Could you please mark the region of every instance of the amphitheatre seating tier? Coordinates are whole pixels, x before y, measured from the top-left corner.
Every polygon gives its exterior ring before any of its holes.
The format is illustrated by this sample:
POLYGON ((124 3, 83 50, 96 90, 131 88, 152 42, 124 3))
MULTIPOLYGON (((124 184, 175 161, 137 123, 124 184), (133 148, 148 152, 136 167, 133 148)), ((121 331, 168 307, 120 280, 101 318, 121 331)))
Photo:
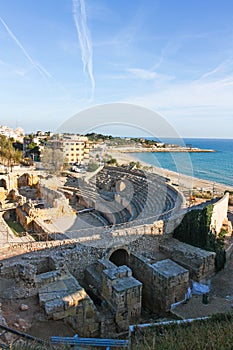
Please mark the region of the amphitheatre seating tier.
POLYGON ((78 204, 88 208, 92 207, 95 208, 95 215, 99 215, 100 221, 113 225, 123 224, 130 221, 131 225, 150 223, 157 220, 166 219, 179 211, 182 205, 182 198, 175 188, 166 183, 166 178, 153 174, 144 172, 140 170, 134 170, 123 167, 105 167, 95 178, 91 179, 88 184, 81 180, 75 183, 73 179, 69 179, 66 186, 62 188, 73 191, 76 195, 78 204), (121 183, 124 188, 120 187, 121 183))
MULTIPOLYGON (((125 181, 127 189, 127 183, 130 183, 131 187, 131 191, 129 193, 126 191, 118 192, 117 200, 120 201, 122 196, 125 199, 129 200, 130 212, 131 214, 129 220, 132 221, 142 218, 156 218, 168 216, 181 209, 182 203, 182 198, 176 190, 166 183, 166 179, 157 175, 143 172, 139 170, 135 171, 130 170, 123 167, 105 167, 100 173, 96 181, 97 188, 105 188, 106 184, 106 190, 116 191, 116 183, 119 181, 125 181)), ((94 188, 95 184, 93 184, 94 188)))

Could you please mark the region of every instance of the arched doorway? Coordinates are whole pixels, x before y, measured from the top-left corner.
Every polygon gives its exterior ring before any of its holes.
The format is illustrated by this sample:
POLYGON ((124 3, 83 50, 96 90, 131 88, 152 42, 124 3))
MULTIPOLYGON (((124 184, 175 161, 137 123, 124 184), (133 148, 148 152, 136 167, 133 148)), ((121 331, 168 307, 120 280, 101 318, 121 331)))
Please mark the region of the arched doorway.
POLYGON ((18 188, 23 187, 30 186, 30 175, 27 173, 22 174, 20 177, 19 176, 17 180, 18 188))
POLYGON ((129 263, 129 255, 127 251, 128 250, 122 249, 118 249, 113 252, 110 257, 109 260, 117 266, 128 265, 129 263))
POLYGON ((0 179, 0 187, 2 187, 6 190, 7 190, 7 186, 6 181, 5 179, 0 179))

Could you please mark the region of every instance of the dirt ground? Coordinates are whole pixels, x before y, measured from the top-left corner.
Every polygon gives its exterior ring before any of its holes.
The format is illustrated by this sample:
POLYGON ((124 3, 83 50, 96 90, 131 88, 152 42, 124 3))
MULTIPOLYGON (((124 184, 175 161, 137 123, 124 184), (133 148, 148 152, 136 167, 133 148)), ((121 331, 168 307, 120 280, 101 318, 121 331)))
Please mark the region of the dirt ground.
POLYGON ((233 255, 232 255, 230 260, 227 264, 224 269, 219 272, 212 278, 211 283, 211 295, 225 298, 228 297, 228 299, 232 298, 232 304, 233 302, 233 255))
POLYGON ((218 313, 222 313, 233 312, 233 254, 231 258, 227 264, 224 269, 217 273, 211 280, 210 291, 208 299, 208 304, 203 304, 201 295, 195 295, 186 303, 180 305, 173 310, 174 314, 184 319, 188 318, 192 318, 206 316, 218 313))
POLYGON ((8 326, 19 331, 23 332, 42 339, 48 340, 52 336, 68 336, 72 337, 75 333, 71 328, 62 321, 46 320, 42 309, 40 308, 37 295, 23 299, 13 299, 9 300, 5 299, 0 299, 2 306, 1 304, 2 313, 6 321, 8 326), (21 310, 21 305, 24 304, 28 306, 28 309, 24 311, 21 310))

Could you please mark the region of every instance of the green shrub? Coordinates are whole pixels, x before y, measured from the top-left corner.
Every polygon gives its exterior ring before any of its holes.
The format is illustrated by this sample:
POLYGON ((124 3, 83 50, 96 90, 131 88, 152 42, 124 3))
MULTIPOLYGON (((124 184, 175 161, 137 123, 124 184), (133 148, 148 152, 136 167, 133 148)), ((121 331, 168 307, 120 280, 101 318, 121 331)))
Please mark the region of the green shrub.
POLYGON ((96 171, 98 168, 98 164, 94 162, 89 162, 87 169, 87 171, 92 172, 96 171))
POLYGON ((208 205, 202 210, 198 210, 194 209, 187 213, 178 227, 174 230, 173 237, 183 242, 206 250, 211 251, 216 253, 215 264, 216 271, 221 270, 224 266, 226 259, 224 247, 224 238, 227 231, 223 230, 219 234, 218 238, 214 233, 210 232, 210 226, 212 213, 213 209, 213 205, 208 205))

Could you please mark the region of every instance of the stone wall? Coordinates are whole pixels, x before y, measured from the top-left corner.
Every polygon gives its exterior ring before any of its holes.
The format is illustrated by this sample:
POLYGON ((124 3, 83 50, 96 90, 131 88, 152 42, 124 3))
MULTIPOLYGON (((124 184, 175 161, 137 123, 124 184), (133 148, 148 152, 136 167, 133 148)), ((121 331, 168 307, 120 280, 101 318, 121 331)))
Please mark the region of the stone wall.
POLYGON ((150 260, 138 254, 130 254, 130 266, 135 277, 137 279, 143 284, 142 293, 142 306, 149 309, 150 310, 154 310, 155 307, 153 295, 154 292, 152 288, 153 282, 153 272, 150 264, 150 260))
POLYGON ((159 245, 159 249, 168 257, 189 270, 190 272, 190 277, 195 280, 198 281, 211 277, 215 274, 215 259, 216 253, 207 251, 200 248, 195 247, 185 243, 181 243, 181 242, 175 239, 168 239, 159 245))
POLYGON ((23 207, 17 207, 16 210, 16 218, 17 222, 18 222, 24 227, 25 231, 31 230, 33 226, 32 223, 34 219, 34 217, 32 214, 31 216, 26 213, 27 212, 23 210, 23 207))
POLYGON ((152 282, 154 305, 154 311, 164 312, 165 311, 169 311, 172 304, 176 302, 183 301, 189 285, 189 271, 176 263, 169 259, 164 260, 152 264, 153 274, 153 284, 152 282))
POLYGON ((88 266, 94 263, 99 259, 103 258, 103 257, 105 253, 105 249, 101 248, 96 248, 89 246, 89 247, 81 244, 77 244, 74 249, 70 249, 62 252, 61 257, 61 258, 66 264, 70 272, 81 282, 83 281, 84 277, 84 272, 87 267, 88 266))
POLYGON ((133 276, 143 283, 142 296, 142 305, 151 311, 157 313, 166 312, 171 309, 169 308, 174 302, 184 300, 187 291, 189 280, 189 271, 168 258, 154 263, 142 256, 134 254, 130 254, 130 265, 133 272, 133 276))
MULTIPOLYGON (((17 250, 23 253, 33 252, 39 250, 51 250, 51 254, 56 254, 61 261, 64 260, 68 267, 70 272, 79 280, 83 280, 85 268, 94 263, 99 259, 103 258, 109 258, 112 253, 117 249, 125 249, 129 252, 130 258, 130 263, 129 267, 132 268, 136 278, 143 282, 142 278, 146 278, 149 280, 149 272, 144 273, 145 268, 147 272, 147 267, 144 266, 148 258, 141 256, 149 254, 149 256, 154 254, 153 252, 159 248, 165 255, 166 257, 170 258, 190 270, 192 278, 199 280, 214 274, 215 268, 214 263, 215 257, 215 253, 209 252, 203 250, 180 242, 174 239, 168 239, 163 242, 162 237, 151 235, 149 236, 142 236, 126 245, 122 244, 117 247, 110 248, 89 246, 79 243, 78 240, 62 240, 42 242, 18 243, 11 244, 9 251, 12 255, 17 254, 17 250), (137 270, 134 272, 134 266, 137 266, 137 270), (142 277, 138 276, 141 270, 142 277)), ((149 295, 149 291, 143 290, 143 295, 149 295)))
POLYGON ((35 282, 36 276, 39 274, 58 269, 58 265, 57 260, 47 255, 43 251, 43 254, 33 254, 29 256, 23 256, 16 259, 10 259, 3 262, 0 267, 0 273, 1 277, 6 278, 14 278, 17 282, 21 279, 23 281, 28 280, 32 286, 35 282))
POLYGON ((58 271, 51 271, 49 272, 40 274, 36 279, 36 284, 38 288, 39 298, 40 305, 44 308, 48 319, 59 320, 64 319, 80 336, 91 337, 97 336, 99 332, 100 323, 98 319, 98 314, 95 306, 93 302, 87 294, 85 290, 78 282, 68 271, 61 273, 58 271))
POLYGON ((0 274, 1 278, 12 279, 13 279, 17 282, 23 282, 27 284, 28 285, 33 285, 35 280, 36 272, 36 266, 21 260, 22 261, 11 261, 8 263, 4 263, 0 268, 0 274))
POLYGON ((46 255, 46 251, 41 254, 32 254, 29 256, 23 256, 20 258, 3 261, 0 266, 0 279, 14 281, 12 288, 5 293, 4 297, 11 300, 23 298, 26 301, 28 297, 38 295, 41 308, 43 308, 47 319, 60 320, 64 320, 81 336, 90 337, 99 336, 100 323, 97 311, 93 302, 87 294, 83 287, 79 283, 70 273, 65 265, 54 256, 46 255))
POLYGON ((178 227, 180 223, 181 223, 184 216, 188 210, 189 209, 182 209, 181 211, 175 214, 168 218, 169 219, 164 220, 164 227, 163 234, 169 237, 169 236, 172 237, 172 235, 176 227, 178 227))
POLYGON ((35 232, 39 232, 39 228, 41 228, 41 232, 46 232, 46 230, 41 223, 44 220, 50 220, 63 217, 61 216, 75 215, 75 213, 69 205, 68 200, 61 192, 47 188, 42 186, 40 189, 41 194, 47 205, 51 207, 40 209, 35 207, 35 206, 31 200, 16 208, 16 213, 17 221, 27 230, 34 230, 34 221, 35 223, 35 232), (41 222, 36 222, 37 220, 41 222))
POLYGON ((226 193, 218 202, 213 205, 213 211, 212 215, 210 228, 212 229, 218 234, 220 233, 224 220, 227 219, 227 215, 229 198, 229 193, 226 193))
POLYGON ((129 329, 129 324, 137 322, 141 315, 141 302, 142 284, 132 276, 132 270, 127 266, 117 266, 105 259, 99 259, 97 263, 88 267, 85 272, 85 283, 87 283, 95 295, 105 301, 113 315, 118 331, 129 329))
POLYGON ((5 200, 7 197, 7 190, 4 189, 4 187, 0 187, 0 202, 6 201, 5 200))
POLYGON ((21 254, 27 254, 31 257, 36 256, 34 257, 40 258, 48 254, 60 263, 65 264, 74 277, 81 281, 83 280, 84 275, 84 271, 86 267, 92 264, 105 255, 105 248, 95 248, 90 246, 86 246, 79 243, 74 240, 58 240, 54 241, 39 242, 17 243, 10 243, 8 250, 11 254, 11 256, 18 255, 19 250, 21 254))
POLYGON ((204 209, 207 205, 212 204, 213 204, 213 211, 212 215, 210 228, 215 230, 218 234, 221 230, 223 223, 227 218, 227 214, 229 198, 229 194, 227 192, 223 197, 217 200, 217 202, 215 198, 214 199, 198 205, 187 208, 184 208, 180 210, 176 213, 167 219, 164 219, 164 234, 168 235, 168 236, 172 234, 175 228, 181 223, 183 218, 185 214, 193 210, 200 209, 200 210, 204 209))
POLYGON ((9 226, 7 224, 5 220, 5 214, 4 212, 0 212, 0 225, 1 233, 2 237, 0 241, 0 257, 1 255, 1 251, 2 247, 4 250, 5 245, 8 245, 9 240, 10 239, 8 238, 13 236, 13 233, 9 226))
POLYGON ((39 181, 39 179, 37 175, 32 173, 25 173, 23 174, 18 176, 17 179, 17 186, 18 188, 22 187, 26 187, 27 186, 32 187, 37 185, 39 181))
POLYGON ((132 272, 130 268, 126 266, 122 266, 118 267, 115 266, 114 268, 107 269, 103 271, 102 288, 102 296, 107 302, 111 308, 115 316, 115 320, 118 330, 124 330, 128 329, 130 323, 134 322, 140 317, 141 313, 141 294, 142 284, 134 278, 132 276, 132 272))
POLYGON ((47 206, 53 209, 58 212, 62 215, 69 214, 73 213, 72 209, 69 205, 69 201, 65 196, 64 194, 59 191, 51 189, 47 187, 41 185, 40 188, 40 192, 41 198, 45 201, 46 205, 47 206))
POLYGON ((18 188, 17 187, 17 177, 12 173, 11 173, 4 175, 0 175, 0 180, 3 180, 4 186, 7 188, 5 188, 7 191, 8 192, 12 189, 18 188))

